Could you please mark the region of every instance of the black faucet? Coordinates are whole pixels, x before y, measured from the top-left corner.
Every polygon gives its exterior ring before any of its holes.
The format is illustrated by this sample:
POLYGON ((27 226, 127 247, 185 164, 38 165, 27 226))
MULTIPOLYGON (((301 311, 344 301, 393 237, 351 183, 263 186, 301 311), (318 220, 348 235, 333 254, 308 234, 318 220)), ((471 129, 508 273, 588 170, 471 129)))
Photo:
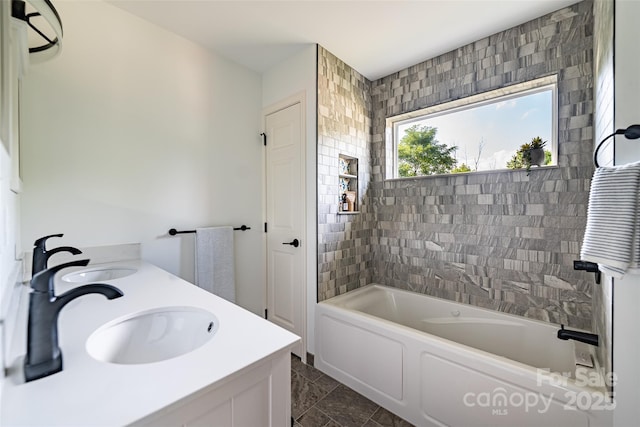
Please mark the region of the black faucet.
POLYGON ((36 274, 31 281, 32 292, 30 294, 27 339, 27 353, 24 365, 25 381, 32 381, 53 374, 62 370, 62 355, 58 343, 58 335, 57 324, 59 312, 69 302, 83 295, 94 293, 99 293, 111 300, 125 295, 117 288, 107 284, 89 284, 74 288, 59 296, 54 294, 54 277, 57 272, 65 268, 77 266, 86 266, 90 261, 86 259, 67 263, 52 267, 36 274))
POLYGON ((82 253, 79 249, 67 246, 58 247, 48 251, 46 249, 46 240, 52 237, 62 237, 64 234, 54 234, 39 238, 34 243, 32 263, 32 277, 38 273, 46 269, 48 260, 54 254, 65 251, 77 255, 82 253))
POLYGON ((597 334, 595 334, 566 329, 565 329, 563 324, 561 324, 561 329, 557 331, 557 338, 564 340, 572 339, 578 341, 592 345, 597 346, 599 345, 599 338, 597 334))

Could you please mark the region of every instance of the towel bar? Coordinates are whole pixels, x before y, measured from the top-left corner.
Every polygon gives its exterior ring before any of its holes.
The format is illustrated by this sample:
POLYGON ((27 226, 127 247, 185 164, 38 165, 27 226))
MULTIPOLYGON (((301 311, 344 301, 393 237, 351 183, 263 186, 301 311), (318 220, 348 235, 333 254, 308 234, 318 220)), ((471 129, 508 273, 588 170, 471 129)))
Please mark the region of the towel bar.
MULTIPOLYGON (((168 235, 174 236, 178 234, 183 234, 196 233, 196 230, 189 230, 179 231, 174 228, 173 228, 168 231, 168 235)), ((243 226, 233 228, 233 230, 237 230, 244 231, 249 230, 252 228, 245 225, 241 225, 243 226)))

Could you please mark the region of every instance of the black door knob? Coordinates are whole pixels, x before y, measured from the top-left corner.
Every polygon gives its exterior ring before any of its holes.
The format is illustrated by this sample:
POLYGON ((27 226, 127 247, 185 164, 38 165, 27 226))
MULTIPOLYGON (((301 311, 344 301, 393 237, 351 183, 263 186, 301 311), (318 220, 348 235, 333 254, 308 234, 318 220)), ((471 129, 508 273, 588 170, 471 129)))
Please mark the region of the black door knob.
POLYGON ((294 247, 298 247, 300 243, 298 239, 296 239, 292 240, 294 241, 288 242, 283 243, 283 245, 290 245, 294 247))

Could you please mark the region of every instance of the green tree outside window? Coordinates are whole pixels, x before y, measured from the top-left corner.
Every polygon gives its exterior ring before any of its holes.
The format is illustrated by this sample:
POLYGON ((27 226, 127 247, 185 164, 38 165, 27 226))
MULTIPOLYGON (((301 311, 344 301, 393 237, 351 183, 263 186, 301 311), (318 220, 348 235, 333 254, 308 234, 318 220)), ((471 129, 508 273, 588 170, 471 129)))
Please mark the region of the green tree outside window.
POLYGON ((398 158, 399 162, 398 169, 399 176, 404 177, 410 177, 449 173, 456 165, 456 159, 452 156, 457 148, 456 146, 449 147, 445 144, 439 143, 436 138, 437 128, 427 126, 415 125, 405 131, 405 135, 398 144, 398 158))

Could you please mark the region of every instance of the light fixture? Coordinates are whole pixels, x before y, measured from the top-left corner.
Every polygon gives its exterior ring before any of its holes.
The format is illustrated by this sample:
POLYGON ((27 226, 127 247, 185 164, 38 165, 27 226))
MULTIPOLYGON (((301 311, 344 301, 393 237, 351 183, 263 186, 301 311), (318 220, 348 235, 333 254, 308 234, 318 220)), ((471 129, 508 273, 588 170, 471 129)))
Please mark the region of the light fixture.
POLYGON ((597 157, 599 149, 604 143, 606 141, 610 138, 616 135, 624 135, 628 139, 636 139, 640 138, 640 125, 634 124, 625 129, 619 129, 614 132, 603 139, 597 146, 594 152, 593 161, 594 159, 594 164, 596 168, 600 167, 597 161, 597 157))
POLYGON ((30 5, 36 12, 26 13, 26 3, 22 0, 12 0, 12 17, 16 19, 24 22, 38 35, 46 41, 46 43, 36 46, 28 48, 30 62, 35 63, 50 59, 60 53, 62 44, 63 30, 60 16, 50 0, 27 0, 30 5), (48 35, 31 22, 31 18, 41 16, 48 24, 55 37, 48 36, 48 35))

